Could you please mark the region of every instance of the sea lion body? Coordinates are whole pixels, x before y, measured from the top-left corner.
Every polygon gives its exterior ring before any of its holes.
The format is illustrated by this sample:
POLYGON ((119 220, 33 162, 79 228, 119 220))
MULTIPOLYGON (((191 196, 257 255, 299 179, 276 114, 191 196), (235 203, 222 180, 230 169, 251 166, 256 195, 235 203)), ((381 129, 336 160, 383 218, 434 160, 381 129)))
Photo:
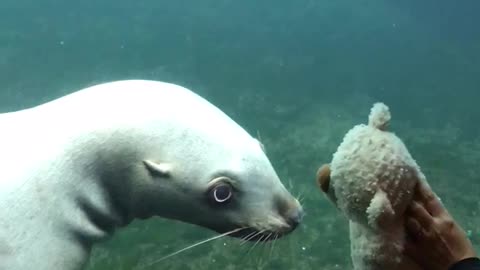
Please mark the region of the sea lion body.
MULTIPOLYGON (((105 83, 84 89, 36 107, 15 112, 0 114, 0 167, 0 270, 49 270, 53 269, 72 270, 82 269, 87 261, 92 245, 111 235, 116 228, 125 226, 134 219, 156 216, 188 222, 220 232, 246 227, 254 231, 264 230, 283 235, 292 231, 302 218, 302 207, 283 186, 258 142, 224 113, 204 99, 187 89, 177 85, 154 81, 131 80, 105 83), (226 180, 232 188, 233 197, 223 204, 211 201, 211 190, 215 179, 226 180)), ((236 237, 243 237, 243 233, 236 233, 236 237)))

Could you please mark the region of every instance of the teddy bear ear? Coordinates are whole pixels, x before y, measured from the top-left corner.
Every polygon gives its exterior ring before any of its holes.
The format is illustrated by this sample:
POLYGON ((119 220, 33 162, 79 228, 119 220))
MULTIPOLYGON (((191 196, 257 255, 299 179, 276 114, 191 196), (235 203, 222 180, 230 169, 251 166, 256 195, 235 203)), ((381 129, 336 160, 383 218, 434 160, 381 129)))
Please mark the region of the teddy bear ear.
POLYGON ((330 168, 329 164, 324 164, 318 169, 317 174, 317 179, 316 177, 317 184, 324 193, 328 193, 330 180, 330 168))
POLYGON ((371 109, 369 116, 369 126, 371 126, 380 130, 385 131, 387 130, 389 123, 391 119, 391 114, 388 106, 383 103, 379 102, 376 102, 371 109))

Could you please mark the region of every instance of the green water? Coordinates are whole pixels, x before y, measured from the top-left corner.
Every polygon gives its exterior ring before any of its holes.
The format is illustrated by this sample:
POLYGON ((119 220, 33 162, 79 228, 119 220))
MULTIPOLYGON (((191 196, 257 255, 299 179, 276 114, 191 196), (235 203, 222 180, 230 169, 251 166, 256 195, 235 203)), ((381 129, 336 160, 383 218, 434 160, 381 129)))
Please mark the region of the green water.
MULTIPOLYGON (((356 124, 366 122, 372 102, 382 101, 389 105, 393 116, 392 130, 402 138, 451 213, 470 234, 476 249, 480 248, 480 204, 477 197, 480 192, 479 166, 480 162, 479 118, 480 82, 480 2, 473 0, 452 1, 308 0, 231 1, 227 0, 120 1, 18 1, 2 0, 0 5, 0 108, 2 112, 33 106, 95 83, 113 80, 135 78, 162 80, 187 86, 213 102, 254 135, 259 134, 279 175, 292 192, 301 196, 307 215, 302 225, 296 232, 272 244, 241 244, 239 240, 225 238, 184 252, 148 269, 351 269, 347 222, 315 187, 314 177, 317 166, 328 161, 347 130, 356 124)), ((216 234, 191 225, 157 219, 135 223, 121 230, 110 240, 94 248, 87 270, 125 270, 163 256, 216 234)))

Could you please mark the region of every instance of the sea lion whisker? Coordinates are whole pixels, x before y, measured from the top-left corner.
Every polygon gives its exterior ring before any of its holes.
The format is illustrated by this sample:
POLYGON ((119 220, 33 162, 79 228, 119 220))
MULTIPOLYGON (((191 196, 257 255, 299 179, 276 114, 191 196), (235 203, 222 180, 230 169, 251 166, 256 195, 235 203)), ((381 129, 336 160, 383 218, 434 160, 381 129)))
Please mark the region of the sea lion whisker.
POLYGON ((242 245, 247 242, 248 242, 249 239, 251 238, 248 238, 255 234, 259 234, 258 233, 257 231, 254 231, 246 235, 241 238, 242 241, 241 242, 242 245))
POLYGON ((296 197, 296 199, 300 202, 298 203, 302 204, 304 199, 306 198, 304 197, 300 195, 301 196, 296 197))
POLYGON ((267 249, 268 244, 268 242, 270 238, 273 234, 273 232, 268 233, 267 235, 263 235, 266 237, 263 240, 263 242, 266 242, 267 244, 263 245, 263 249, 262 253, 265 252, 266 247, 267 249))
POLYGON ((224 237, 242 230, 247 228, 239 228, 232 230, 222 234, 216 235, 214 236, 198 242, 186 247, 172 253, 147 264, 144 265, 136 269, 142 269, 146 267, 151 266, 160 262, 175 255, 177 255, 190 249, 205 243, 224 237))
POLYGON ((273 234, 273 232, 270 232, 265 239, 265 241, 268 241, 269 239, 273 234))
MULTIPOLYGON (((264 255, 269 246, 266 245, 262 245, 261 249, 263 249, 257 253, 259 253, 259 258, 257 266, 257 269, 262 269, 267 265, 269 261, 265 259, 264 255)), ((268 233, 270 234, 266 235, 264 240, 262 241, 264 242, 268 242, 269 238, 272 234, 273 233, 268 233)))
POLYGON ((276 233, 274 234, 274 238, 271 242, 271 247, 269 256, 269 260, 271 259, 273 252, 276 240, 278 239, 279 235, 280 234, 276 233))
POLYGON ((265 230, 263 230, 255 232, 255 234, 249 237, 244 242, 240 243, 240 245, 244 245, 246 243, 250 240, 261 234, 265 232, 265 230))
POLYGON ((298 195, 296 197, 299 202, 301 202, 305 197, 305 188, 303 188, 298 191, 298 195))
POLYGON ((263 237, 265 237, 265 235, 261 235, 260 237, 249 250, 247 253, 247 256, 255 247, 255 245, 256 247, 258 243, 262 241, 263 237))
MULTIPOLYGON (((268 236, 273 238, 271 239, 274 240, 275 240, 275 234, 277 234, 273 232, 268 236)), ((270 241, 270 248, 269 246, 270 250, 271 250, 273 245, 273 241, 270 241)), ((271 251, 267 251, 268 253, 268 260, 270 260, 270 255, 271 255, 270 253, 271 251)))
MULTIPOLYGON (((258 235, 262 233, 262 231, 254 231, 246 235, 242 242, 241 241, 240 246, 243 246, 242 248, 244 252, 246 250, 244 249, 243 248, 244 246, 243 245, 248 242, 252 239, 258 235)), ((240 257, 239 261, 243 261, 244 260, 246 256, 248 256, 250 248, 243 254, 244 255, 240 257)))
POLYGON ((288 178, 288 187, 290 190, 293 189, 294 186, 293 185, 292 179, 290 178, 288 178))
POLYGON ((246 238, 245 237, 244 241, 241 242, 240 245, 243 245, 248 242, 252 239, 256 237, 257 235, 261 234, 261 231, 255 231, 252 233, 248 234, 246 238))
MULTIPOLYGON (((266 251, 268 255, 268 251, 269 247, 268 244, 272 245, 273 244, 267 242, 270 242, 269 241, 274 234, 275 234, 274 232, 270 232, 267 236, 264 241, 268 243, 264 245, 263 246, 263 250, 262 255, 265 254, 266 251)), ((268 264, 268 260, 269 261, 268 259, 266 264, 268 264)), ((269 257, 268 258, 269 260, 269 257)))

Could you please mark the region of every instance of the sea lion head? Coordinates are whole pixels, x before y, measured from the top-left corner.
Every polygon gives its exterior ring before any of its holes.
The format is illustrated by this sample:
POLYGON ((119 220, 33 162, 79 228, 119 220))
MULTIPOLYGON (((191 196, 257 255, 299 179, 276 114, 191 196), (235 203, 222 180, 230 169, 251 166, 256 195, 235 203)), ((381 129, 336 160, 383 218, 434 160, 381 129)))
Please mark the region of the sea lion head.
POLYGON ((298 200, 289 193, 278 177, 265 153, 261 144, 254 137, 246 140, 238 140, 234 141, 226 140, 210 143, 206 141, 196 140, 196 144, 189 147, 177 145, 175 153, 179 155, 166 163, 145 159, 143 163, 151 179, 146 182, 154 183, 145 194, 145 198, 151 198, 148 208, 153 209, 162 216, 205 227, 220 233, 232 232, 232 236, 254 241, 266 241, 276 239, 293 231, 301 222, 304 211, 298 200), (189 149, 187 157, 179 158, 182 154, 184 147, 189 149), (198 146, 205 143, 202 151, 194 151, 198 146))
POLYGON ((163 91, 155 91, 145 90, 136 83, 135 95, 128 96, 129 110, 117 110, 119 115, 115 117, 121 123, 113 123, 110 116, 104 122, 108 125, 106 133, 111 134, 111 129, 117 129, 115 136, 109 136, 113 141, 101 145, 97 151, 104 155, 106 162, 97 162, 108 179, 127 178, 123 187, 115 183, 111 184, 112 193, 119 203, 128 205, 123 206, 132 218, 144 219, 153 216, 159 216, 205 227, 220 233, 232 232, 231 236, 247 238, 251 240, 269 240, 280 237, 293 231, 303 219, 304 211, 298 200, 288 191, 280 180, 260 142, 219 109, 186 89, 173 85, 163 86, 163 91), (170 100, 159 105, 157 100, 170 100))

